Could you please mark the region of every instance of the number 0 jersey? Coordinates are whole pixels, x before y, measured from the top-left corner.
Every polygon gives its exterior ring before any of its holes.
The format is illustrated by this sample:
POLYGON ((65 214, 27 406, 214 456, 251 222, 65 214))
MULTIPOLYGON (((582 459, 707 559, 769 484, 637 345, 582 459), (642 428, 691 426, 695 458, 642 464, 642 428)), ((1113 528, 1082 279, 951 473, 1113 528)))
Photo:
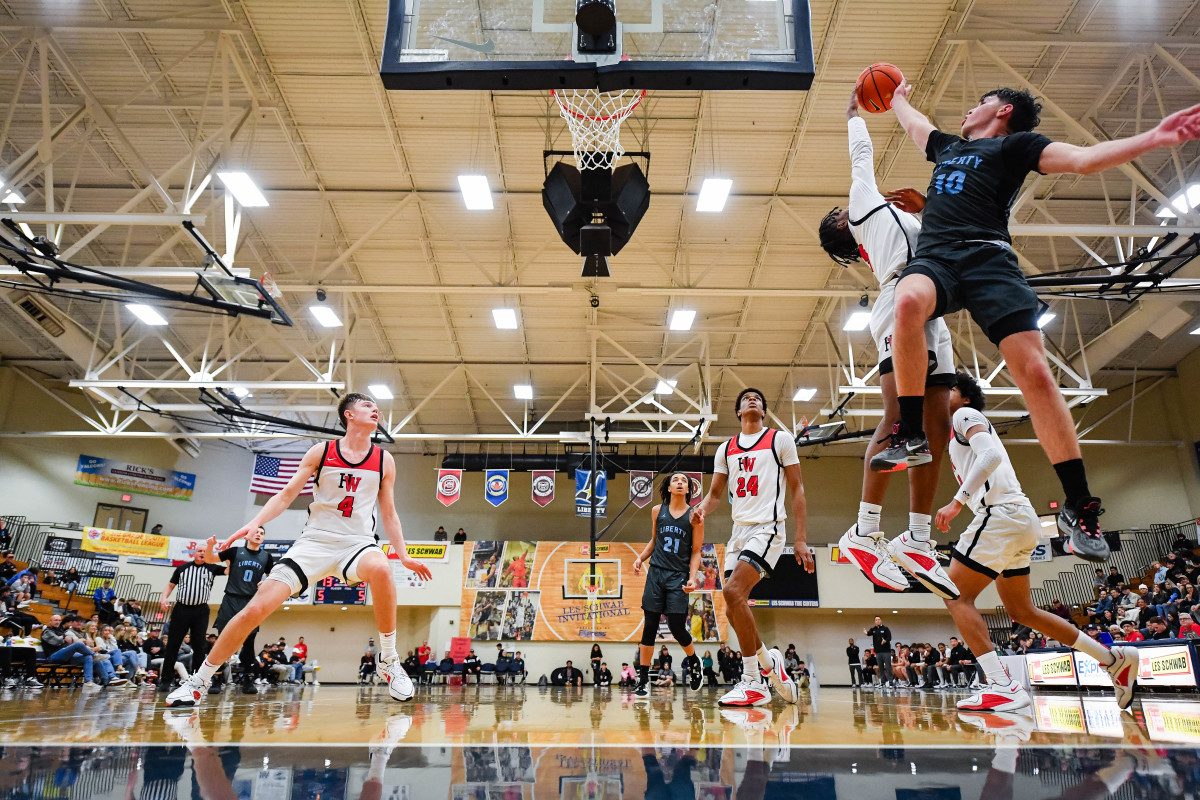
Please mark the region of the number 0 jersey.
POLYGON ((681 517, 676 518, 670 511, 670 502, 662 503, 656 522, 655 546, 650 559, 650 566, 663 570, 686 573, 690 572, 690 562, 692 553, 693 531, 690 517, 691 507, 686 507, 681 517))
POLYGON ((315 476, 314 501, 310 504, 306 528, 350 536, 374 539, 375 515, 383 469, 383 450, 374 444, 363 460, 353 463, 342 457, 339 440, 325 445, 322 459, 315 476))
POLYGON ((734 523, 746 526, 786 520, 786 491, 782 468, 799 463, 795 442, 787 433, 764 427, 760 433, 750 436, 739 434, 719 447, 715 457, 714 472, 728 475, 728 489, 734 523))

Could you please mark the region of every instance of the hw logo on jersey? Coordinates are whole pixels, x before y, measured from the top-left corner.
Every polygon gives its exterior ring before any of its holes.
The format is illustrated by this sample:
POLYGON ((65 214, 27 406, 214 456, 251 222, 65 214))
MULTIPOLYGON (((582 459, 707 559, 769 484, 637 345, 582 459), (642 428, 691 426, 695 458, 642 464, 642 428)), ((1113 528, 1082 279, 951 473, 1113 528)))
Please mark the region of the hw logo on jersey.
POLYGON ((755 460, 756 462, 756 457, 743 456, 738 458, 738 465, 739 471, 745 472, 749 472, 753 471, 755 460))
POLYGON ((496 508, 508 499, 509 487, 509 470, 504 469, 487 470, 485 474, 485 500, 496 508))
POLYGON ((350 493, 356 492, 361 483, 362 477, 353 475, 346 473, 340 473, 339 488, 343 488, 350 493))

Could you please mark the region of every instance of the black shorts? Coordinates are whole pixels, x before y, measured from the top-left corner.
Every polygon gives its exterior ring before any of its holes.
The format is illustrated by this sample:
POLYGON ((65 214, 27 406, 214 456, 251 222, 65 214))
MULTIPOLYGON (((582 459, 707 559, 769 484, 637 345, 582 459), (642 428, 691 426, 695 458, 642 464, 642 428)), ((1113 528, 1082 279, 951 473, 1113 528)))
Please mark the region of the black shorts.
POLYGON ((688 607, 688 594, 681 588, 687 580, 687 573, 663 570, 653 567, 649 567, 641 605, 642 609, 648 612, 664 614, 686 614, 688 607))
POLYGON ((937 303, 933 317, 939 317, 965 308, 992 343, 997 344, 1011 334, 1038 329, 1037 320, 1045 306, 1028 283, 1020 269, 1016 255, 1012 250, 999 244, 984 242, 965 242, 939 246, 913 256, 902 275, 921 274, 929 277, 936 287, 937 303))
POLYGON ((220 633, 224 628, 233 618, 238 613, 248 605, 253 596, 227 595, 226 594, 220 607, 215 621, 213 627, 220 633))

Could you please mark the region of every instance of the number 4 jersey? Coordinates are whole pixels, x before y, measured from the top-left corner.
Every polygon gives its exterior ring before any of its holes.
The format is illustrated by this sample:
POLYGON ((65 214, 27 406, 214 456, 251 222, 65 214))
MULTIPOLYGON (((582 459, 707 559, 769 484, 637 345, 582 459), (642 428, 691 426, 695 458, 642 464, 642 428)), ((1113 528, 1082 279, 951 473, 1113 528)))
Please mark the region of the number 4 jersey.
POLYGON ((375 515, 383 468, 383 450, 374 444, 360 462, 351 462, 343 457, 339 441, 326 443, 321 462, 315 475, 314 501, 310 504, 306 528, 350 536, 374 539, 375 515))
POLYGON ((761 432, 751 435, 739 434, 719 447, 715 456, 714 472, 728 475, 728 488, 734 524, 747 526, 786 520, 786 491, 782 468, 799 463, 795 442, 787 433, 764 427, 761 432))

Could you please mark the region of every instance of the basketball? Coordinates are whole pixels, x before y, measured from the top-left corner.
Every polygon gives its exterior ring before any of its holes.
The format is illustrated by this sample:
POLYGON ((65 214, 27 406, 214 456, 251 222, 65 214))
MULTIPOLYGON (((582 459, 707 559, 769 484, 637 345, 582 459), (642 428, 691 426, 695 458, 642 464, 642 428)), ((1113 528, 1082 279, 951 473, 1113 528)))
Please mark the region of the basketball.
POLYGON ((890 109, 892 96, 896 88, 904 82, 903 74, 895 65, 885 62, 878 62, 866 68, 857 79, 856 92, 859 106, 870 113, 882 113, 890 109))

